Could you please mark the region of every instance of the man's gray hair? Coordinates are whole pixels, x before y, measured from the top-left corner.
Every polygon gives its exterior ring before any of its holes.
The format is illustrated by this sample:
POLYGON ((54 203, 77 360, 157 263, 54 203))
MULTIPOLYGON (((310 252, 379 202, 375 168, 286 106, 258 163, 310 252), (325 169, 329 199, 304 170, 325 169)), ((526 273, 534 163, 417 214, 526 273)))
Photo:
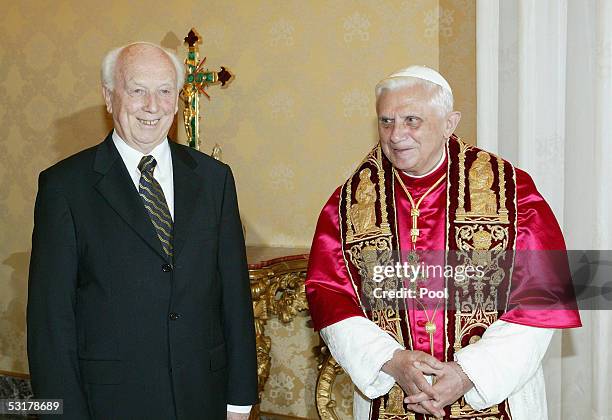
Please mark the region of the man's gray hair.
POLYGON ((384 79, 377 84, 375 88, 376 101, 377 103, 381 95, 384 91, 392 91, 407 87, 411 87, 416 85, 424 87, 430 94, 430 105, 438 109, 441 115, 444 116, 453 111, 453 103, 454 101, 452 92, 451 92, 432 82, 419 78, 406 76, 404 77, 391 77, 384 79))
POLYGON ((148 45, 159 49, 165 53, 175 67, 177 82, 177 92, 181 90, 184 84, 185 76, 185 68, 184 64, 173 51, 167 49, 153 43, 147 42, 134 42, 114 49, 108 52, 102 60, 101 71, 101 80, 103 86, 112 91, 114 90, 115 70, 118 58, 123 50, 134 45, 148 45))

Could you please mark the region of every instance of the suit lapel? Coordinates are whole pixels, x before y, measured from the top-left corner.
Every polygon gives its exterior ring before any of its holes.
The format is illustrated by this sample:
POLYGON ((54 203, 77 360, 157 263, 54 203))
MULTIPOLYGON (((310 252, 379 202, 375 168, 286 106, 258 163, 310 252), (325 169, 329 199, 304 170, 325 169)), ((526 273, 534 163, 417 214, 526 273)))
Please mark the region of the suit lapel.
POLYGON ((111 132, 102 144, 98 145, 94 165, 94 170, 102 175, 95 187, 119 215, 146 243, 164 259, 167 259, 148 215, 121 158, 113 143, 111 132))
POLYGON ((174 225, 173 232, 174 245, 173 247, 175 260, 180 253, 190 231, 191 224, 202 189, 203 179, 193 170, 197 165, 197 163, 184 148, 170 141, 173 168, 174 188, 174 225))

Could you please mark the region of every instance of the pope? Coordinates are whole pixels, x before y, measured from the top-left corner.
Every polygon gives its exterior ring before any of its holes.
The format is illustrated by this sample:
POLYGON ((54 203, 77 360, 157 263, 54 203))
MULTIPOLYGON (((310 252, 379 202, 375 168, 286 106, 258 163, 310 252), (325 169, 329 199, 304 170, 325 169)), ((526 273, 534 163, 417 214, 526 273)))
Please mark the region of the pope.
POLYGON ((331 195, 320 215, 312 245, 306 290, 315 329, 319 330, 332 355, 350 376, 356 387, 353 410, 355 419, 425 419, 431 416, 439 418, 536 420, 547 418, 542 359, 556 329, 581 326, 573 292, 562 233, 548 204, 537 190, 529 175, 500 157, 470 145, 453 134, 462 115, 454 109, 451 85, 437 72, 424 66, 412 66, 394 73, 380 81, 375 88, 379 141, 347 180, 331 195), (440 267, 475 268, 470 275, 447 276, 442 269, 410 281, 395 274, 375 283, 373 274, 383 267, 406 262, 414 266, 440 267), (403 298, 379 299, 381 286, 386 291, 426 288, 434 293, 403 298))

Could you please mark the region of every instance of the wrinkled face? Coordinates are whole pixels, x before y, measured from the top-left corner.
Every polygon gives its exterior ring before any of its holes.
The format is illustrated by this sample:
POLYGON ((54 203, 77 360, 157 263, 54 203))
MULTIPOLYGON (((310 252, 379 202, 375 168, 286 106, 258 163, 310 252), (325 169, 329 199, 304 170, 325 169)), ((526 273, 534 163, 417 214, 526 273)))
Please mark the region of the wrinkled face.
POLYGON ((178 109, 178 94, 176 86, 177 75, 174 66, 165 53, 154 47, 146 45, 136 45, 124 49, 118 58, 115 70, 114 90, 103 88, 105 100, 108 112, 112 113, 115 129, 121 138, 130 146, 144 153, 148 153, 165 139, 172 124, 174 116, 178 109))
POLYGON ((421 84, 392 90, 383 90, 377 101, 378 129, 382 150, 394 166, 398 169, 413 175, 420 175, 426 173, 434 167, 442 155, 446 139, 452 134, 459 120, 460 114, 452 111, 448 116, 443 116, 440 111, 429 103, 431 93, 421 84))

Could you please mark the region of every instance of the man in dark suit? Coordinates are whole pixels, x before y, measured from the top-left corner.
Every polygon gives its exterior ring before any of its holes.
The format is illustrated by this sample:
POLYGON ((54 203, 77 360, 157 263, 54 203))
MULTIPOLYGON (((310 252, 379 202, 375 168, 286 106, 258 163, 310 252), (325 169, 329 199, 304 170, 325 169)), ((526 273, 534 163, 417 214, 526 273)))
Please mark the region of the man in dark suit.
POLYGON ((107 108, 113 117, 114 129, 102 143, 64 160, 41 173, 36 201, 28 301, 28 353, 33 390, 36 398, 63 398, 65 419, 244 419, 257 398, 256 362, 253 317, 243 235, 239 216, 234 181, 229 167, 199 152, 167 140, 167 134, 178 109, 178 94, 183 82, 183 65, 175 55, 153 44, 136 43, 109 52, 102 65, 103 92, 107 108))

